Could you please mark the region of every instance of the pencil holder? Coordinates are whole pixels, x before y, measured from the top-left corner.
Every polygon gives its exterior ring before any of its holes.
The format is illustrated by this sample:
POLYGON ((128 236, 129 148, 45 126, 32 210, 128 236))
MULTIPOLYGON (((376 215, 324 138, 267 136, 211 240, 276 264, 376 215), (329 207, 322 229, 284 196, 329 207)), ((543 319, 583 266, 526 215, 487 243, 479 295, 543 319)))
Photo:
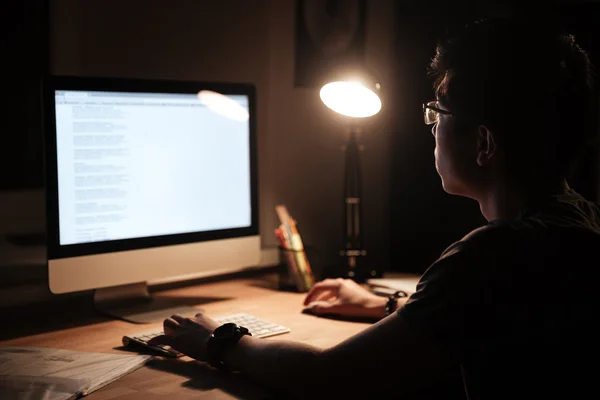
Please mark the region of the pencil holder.
POLYGON ((306 253, 304 250, 295 250, 279 247, 280 257, 280 261, 278 275, 278 288, 281 290, 300 292, 307 292, 314 284, 314 279, 306 253))

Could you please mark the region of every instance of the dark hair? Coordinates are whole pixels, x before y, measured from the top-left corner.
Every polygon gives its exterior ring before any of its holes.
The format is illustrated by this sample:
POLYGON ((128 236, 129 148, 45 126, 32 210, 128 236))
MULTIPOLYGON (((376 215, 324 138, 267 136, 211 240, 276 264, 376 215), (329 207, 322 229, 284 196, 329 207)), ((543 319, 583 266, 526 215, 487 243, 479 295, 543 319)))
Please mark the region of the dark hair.
POLYGON ((458 119, 477 125, 483 124, 496 133, 496 139, 506 152, 508 172, 515 176, 531 175, 546 179, 565 178, 570 175, 582 150, 592 137, 591 118, 594 103, 592 85, 592 66, 587 54, 576 42, 573 36, 564 33, 555 26, 524 19, 508 18, 483 19, 468 26, 459 34, 439 44, 428 72, 433 77, 436 96, 446 104, 458 119))

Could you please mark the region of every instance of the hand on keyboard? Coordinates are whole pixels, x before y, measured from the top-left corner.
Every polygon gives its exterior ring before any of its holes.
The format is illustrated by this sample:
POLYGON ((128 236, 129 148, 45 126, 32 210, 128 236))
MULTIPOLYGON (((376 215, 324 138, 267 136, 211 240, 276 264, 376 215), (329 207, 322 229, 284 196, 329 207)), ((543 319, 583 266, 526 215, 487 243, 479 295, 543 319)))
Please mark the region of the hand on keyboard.
MULTIPOLYGON (((181 327, 181 322, 177 322, 177 319, 187 321, 184 317, 177 316, 167 320, 164 323, 169 326, 166 331, 171 333, 165 335, 164 330, 159 330, 129 335, 123 337, 124 346, 133 345, 149 347, 158 352, 163 356, 176 357, 183 355, 178 351, 165 344, 181 327), (167 337, 152 341, 153 338, 163 336, 167 337)), ((249 330, 253 337, 262 338, 291 332, 289 328, 277 324, 246 313, 238 313, 214 318, 214 322, 219 326, 228 322, 232 322, 245 327, 249 330)), ((188 326, 192 327, 199 322, 195 321, 188 326)))
POLYGON ((202 313, 198 313, 195 317, 190 318, 174 315, 164 321, 164 334, 152 338, 148 343, 149 346, 167 345, 179 352, 200 361, 207 361, 206 344, 211 334, 220 324, 213 319, 202 313))

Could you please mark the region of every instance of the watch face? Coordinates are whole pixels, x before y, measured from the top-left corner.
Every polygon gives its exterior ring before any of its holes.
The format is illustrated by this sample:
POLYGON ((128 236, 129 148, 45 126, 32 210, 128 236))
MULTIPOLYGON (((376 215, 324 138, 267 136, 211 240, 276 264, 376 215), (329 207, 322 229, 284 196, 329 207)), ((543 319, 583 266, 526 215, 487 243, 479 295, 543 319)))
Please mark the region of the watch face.
POLYGON ((238 327, 235 323, 226 323, 217 328, 213 333, 214 337, 217 338, 225 338, 234 336, 236 334, 238 327))

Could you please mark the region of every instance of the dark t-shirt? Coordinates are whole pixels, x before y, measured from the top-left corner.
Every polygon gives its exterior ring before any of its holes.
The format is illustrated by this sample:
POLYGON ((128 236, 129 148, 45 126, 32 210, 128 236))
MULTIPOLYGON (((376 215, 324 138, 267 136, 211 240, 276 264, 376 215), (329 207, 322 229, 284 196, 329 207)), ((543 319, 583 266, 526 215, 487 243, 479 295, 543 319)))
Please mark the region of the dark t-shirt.
POLYGON ((512 221, 494 221, 472 232, 446 249, 442 255, 422 276, 416 291, 398 312, 408 323, 431 335, 460 366, 469 400, 496 399, 598 398, 600 379, 598 372, 598 331, 595 325, 599 312, 597 271, 600 266, 600 209, 593 203, 587 201, 572 190, 533 202, 523 209, 520 216, 512 221))

